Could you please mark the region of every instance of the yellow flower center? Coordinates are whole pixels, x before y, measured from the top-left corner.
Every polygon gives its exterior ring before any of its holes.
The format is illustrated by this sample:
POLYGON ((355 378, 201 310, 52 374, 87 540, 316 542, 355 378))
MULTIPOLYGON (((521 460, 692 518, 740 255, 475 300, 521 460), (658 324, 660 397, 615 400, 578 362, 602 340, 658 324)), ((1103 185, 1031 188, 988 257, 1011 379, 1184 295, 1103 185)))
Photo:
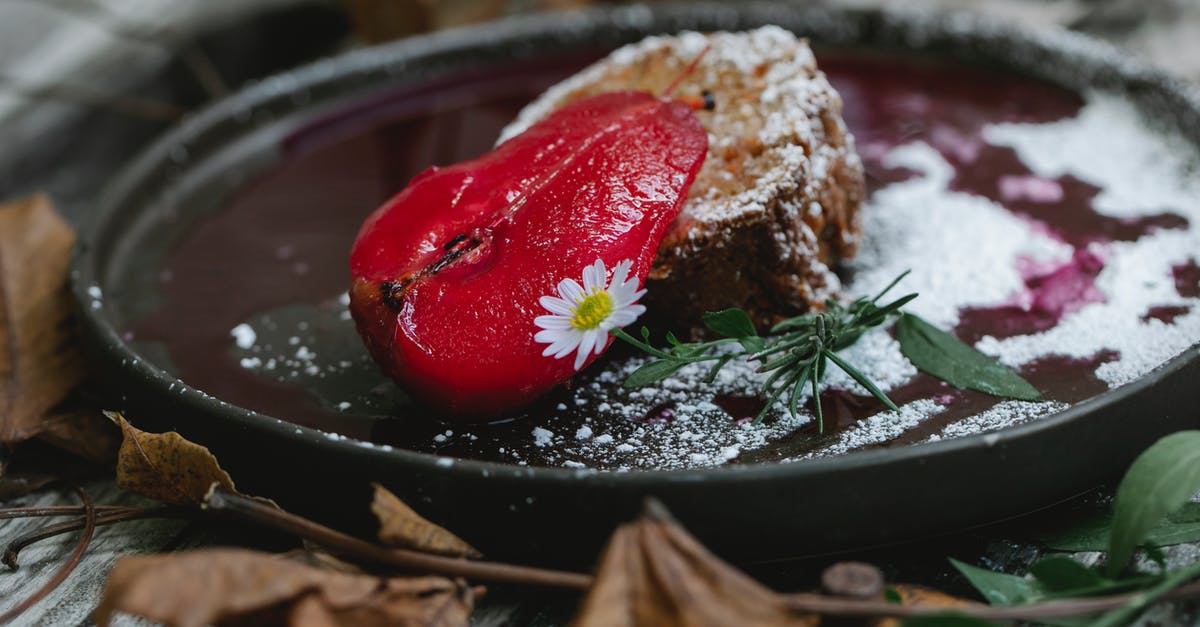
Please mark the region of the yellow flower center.
POLYGON ((613 302, 607 291, 599 290, 585 296, 578 301, 571 320, 572 327, 579 330, 589 330, 597 327, 613 312, 613 302))

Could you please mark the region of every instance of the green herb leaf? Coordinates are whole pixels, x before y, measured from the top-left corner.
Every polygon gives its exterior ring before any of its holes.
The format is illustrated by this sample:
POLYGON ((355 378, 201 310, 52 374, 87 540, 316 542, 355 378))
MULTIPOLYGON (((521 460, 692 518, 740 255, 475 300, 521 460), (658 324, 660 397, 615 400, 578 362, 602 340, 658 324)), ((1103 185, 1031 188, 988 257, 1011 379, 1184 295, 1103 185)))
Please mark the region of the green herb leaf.
POLYGON ((708 329, 724 337, 735 338, 757 337, 757 330, 746 312, 736 307, 715 312, 708 312, 703 315, 703 322, 708 329))
POLYGON ((811 389, 819 431, 823 433, 823 415, 820 399, 820 389, 828 361, 843 370, 889 408, 895 410, 896 406, 878 387, 852 365, 838 357, 834 352, 853 344, 869 329, 880 325, 899 313, 899 309, 917 295, 909 294, 881 307, 875 303, 905 275, 901 275, 874 299, 860 298, 849 304, 829 300, 824 311, 797 316, 776 324, 770 337, 759 336, 751 318, 744 310, 733 308, 704 314, 703 321, 707 328, 722 339, 703 342, 682 343, 672 334, 667 334, 667 349, 656 348, 649 343, 649 331, 643 327, 640 341, 619 328, 610 331, 615 337, 657 358, 643 365, 627 378, 624 384, 626 388, 642 387, 660 381, 689 363, 716 362, 708 371, 707 380, 712 381, 721 368, 734 358, 741 358, 759 363, 758 373, 771 373, 761 385, 766 402, 754 421, 756 425, 785 393, 787 410, 794 415, 798 412, 800 394, 806 387, 811 389), (740 351, 730 349, 735 341, 740 347, 740 351))
MULTIPOLYGON (((1039 536, 1038 541, 1048 549, 1063 551, 1108 551, 1113 518, 1111 513, 1104 513, 1090 518, 1071 528, 1056 531, 1039 536)), ((1181 508, 1168 516, 1148 531, 1140 544, 1141 546, 1162 547, 1193 542, 1200 542, 1200 503, 1188 502, 1181 508)))
POLYGON ((760 352, 766 348, 766 339, 758 336, 751 336, 749 337, 745 337, 737 338, 739 343, 747 354, 752 354, 760 352))
POLYGON ((962 342, 951 334, 941 330, 916 315, 902 313, 895 327, 897 339, 904 355, 919 369, 956 387, 975 390, 999 396, 1031 401, 1042 400, 1041 394, 1030 384, 1013 371, 962 342))
POLYGON ((887 586, 884 590, 884 597, 887 602, 895 604, 903 604, 903 598, 899 591, 897 591, 893 586, 887 586))
POLYGON ((1114 504, 1113 524, 1109 544, 1107 570, 1108 576, 1116 576, 1129 560, 1137 547, 1166 515, 1178 509, 1200 489, 1200 431, 1183 431, 1162 438, 1139 456, 1130 467, 1118 487, 1114 504))
POLYGON ((623 383, 623 387, 627 389, 635 389, 656 383, 670 376, 688 363, 683 361, 657 360, 644 364, 628 376, 623 383))
POLYGON ((1111 512, 1106 512, 1085 519, 1071 527, 1055 529, 1037 537, 1037 541, 1047 549, 1051 550, 1075 552, 1082 551, 1107 551, 1109 539, 1111 535, 1112 517, 1111 512))
POLYGON ((1175 588, 1187 582, 1200 576, 1200 561, 1172 572, 1166 576, 1156 585, 1134 596, 1129 603, 1104 615, 1091 624, 1091 627, 1118 627, 1130 623, 1144 610, 1161 597, 1175 588))
POLYGON ((1065 556, 1051 556, 1042 559, 1031 566, 1030 571, 1042 589, 1051 592, 1059 592, 1090 589, 1099 587, 1111 581, 1102 577, 1094 571, 1075 560, 1065 556))
POLYGON ((1040 597, 1041 591, 1037 583, 1021 577, 993 571, 973 566, 951 558, 950 562, 991 605, 1015 605, 1027 603, 1040 597))
POLYGON ((865 375, 860 372, 852 365, 842 359, 832 351, 827 350, 822 354, 856 381, 878 400, 884 404, 889 410, 898 412, 899 408, 865 375))
POLYGON ((1144 542, 1142 545, 1145 556, 1155 564, 1159 570, 1160 573, 1166 572, 1168 569, 1166 561, 1166 555, 1160 548, 1152 546, 1147 546, 1144 542))

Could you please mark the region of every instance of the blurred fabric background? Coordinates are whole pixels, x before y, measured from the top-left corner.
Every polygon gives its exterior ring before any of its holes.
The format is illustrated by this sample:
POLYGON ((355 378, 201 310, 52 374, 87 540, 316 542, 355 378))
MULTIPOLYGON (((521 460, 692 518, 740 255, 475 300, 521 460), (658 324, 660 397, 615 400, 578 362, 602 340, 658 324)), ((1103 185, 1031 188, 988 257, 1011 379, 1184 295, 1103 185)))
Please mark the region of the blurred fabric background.
MULTIPOLYGON (((0 0, 0 199, 48 188, 69 215, 73 215, 117 164, 182 115, 250 81, 350 47, 532 11, 569 10, 594 3, 587 0, 0 0)), ((1200 0, 822 0, 826 5, 885 6, 908 11, 972 11, 1018 22, 1030 28, 1067 28, 1107 39, 1181 77, 1200 81, 1200 0)))

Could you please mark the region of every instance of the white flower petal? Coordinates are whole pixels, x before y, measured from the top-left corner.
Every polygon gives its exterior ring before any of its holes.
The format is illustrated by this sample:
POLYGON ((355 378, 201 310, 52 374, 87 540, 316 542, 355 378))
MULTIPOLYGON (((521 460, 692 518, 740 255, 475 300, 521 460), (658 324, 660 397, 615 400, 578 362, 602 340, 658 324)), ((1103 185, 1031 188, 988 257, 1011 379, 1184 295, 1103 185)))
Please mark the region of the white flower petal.
POLYGON ((566 335, 560 330, 543 330, 535 334, 535 341, 542 343, 553 344, 557 342, 566 335))
POLYGON ((606 331, 614 328, 627 326, 635 321, 644 311, 644 307, 638 306, 632 306, 613 312, 605 322, 606 331), (634 307, 641 307, 641 310, 635 310, 634 307))
POLYGON ((547 310, 553 313, 568 317, 573 316, 574 312, 570 303, 563 299, 551 296, 542 296, 539 300, 539 304, 547 310))
POLYGON ((597 328, 590 331, 593 336, 594 346, 593 352, 597 355, 601 354, 608 345, 608 331, 597 328))
POLYGON ((577 335, 570 335, 568 336, 562 336, 557 339, 543 351, 543 356, 548 356, 553 355, 555 359, 561 359, 575 350, 581 337, 577 335))
POLYGON ((575 350, 582 338, 582 335, 574 331, 570 336, 566 337, 560 345, 561 346, 555 355, 555 359, 560 359, 566 356, 575 350))
POLYGON ((589 331, 583 333, 579 344, 578 351, 574 365, 575 370, 580 370, 589 355, 593 349, 595 344, 595 334, 589 331))
POLYGON ((575 281, 569 278, 561 280, 558 286, 558 291, 563 300, 569 303, 575 303, 582 299, 584 295, 584 289, 575 281))
POLYGON ((583 269, 583 288, 585 292, 589 294, 605 288, 605 267, 602 260, 598 259, 595 263, 583 269))
POLYGON ((535 325, 543 329, 552 330, 564 330, 572 328, 571 322, 570 318, 557 315, 545 315, 536 317, 534 321, 535 325))
POLYGON ((612 293, 613 289, 624 285, 628 276, 629 271, 632 266, 632 260, 625 260, 617 263, 614 269, 610 284, 610 293, 612 293))
POLYGON ((635 280, 619 286, 615 286, 610 289, 610 295, 614 302, 614 307, 622 307, 633 303, 645 293, 645 290, 637 290, 636 279, 635 280))

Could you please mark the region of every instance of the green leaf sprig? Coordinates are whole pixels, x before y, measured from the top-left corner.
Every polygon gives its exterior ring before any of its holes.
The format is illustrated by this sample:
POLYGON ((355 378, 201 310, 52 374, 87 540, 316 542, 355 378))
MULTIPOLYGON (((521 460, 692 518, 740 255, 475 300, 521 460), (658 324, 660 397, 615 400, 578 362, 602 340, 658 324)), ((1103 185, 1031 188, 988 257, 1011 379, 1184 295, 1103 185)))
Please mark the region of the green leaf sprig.
POLYGON ((1172 523, 1171 520, 1188 520, 1196 515, 1196 503, 1189 501, 1200 488, 1200 431, 1181 431, 1164 437, 1137 457, 1118 486, 1112 512, 1099 520, 1088 521, 1079 529, 1058 534, 1062 541, 1047 547, 1074 550, 1102 550, 1108 553, 1104 566, 1091 568, 1066 555, 1050 555, 1031 565, 1029 578, 987 570, 951 559, 951 564, 993 605, 1019 605, 1057 599, 1068 599, 1136 591, 1126 603, 1093 620, 1081 623, 1076 618, 1042 622, 1058 625, 1086 624, 1092 627, 1118 627, 1132 622, 1151 604, 1179 586, 1200 577, 1200 563, 1193 563, 1168 572, 1161 558, 1148 548, 1147 555, 1158 562, 1159 572, 1140 572, 1131 566, 1131 559, 1138 548, 1155 547, 1180 541, 1195 541, 1186 523, 1172 523))
POLYGON ((821 383, 830 364, 842 370, 893 412, 899 409, 868 377, 836 353, 854 344, 866 331, 898 316, 897 337, 903 353, 917 368, 955 386, 1023 400, 1041 400, 1039 392, 1016 373, 913 314, 901 312, 901 308, 918 296, 913 292, 881 306, 878 302, 909 273, 905 271, 872 298, 862 297, 848 304, 828 300, 824 311, 788 318, 771 328, 769 337, 760 336, 746 311, 735 308, 704 314, 703 323, 720 339, 683 344, 671 332, 666 335, 668 347, 660 349, 650 345, 650 331, 643 326, 640 340, 621 329, 612 329, 611 334, 655 357, 626 377, 624 388, 639 388, 659 382, 692 363, 712 363, 705 381, 711 383, 723 367, 737 358, 760 362, 758 373, 771 373, 761 386, 768 399, 752 423, 759 424, 772 406, 786 395, 786 404, 793 417, 798 413, 800 399, 806 388, 811 390, 819 431, 824 433, 823 414, 819 394, 821 383))
POLYGON ((830 363, 842 370, 867 390, 890 410, 898 411, 898 407, 864 374, 836 353, 852 345, 870 328, 881 325, 918 295, 913 292, 884 305, 877 304, 908 272, 898 277, 873 298, 860 298, 847 305, 829 300, 824 311, 788 318, 771 328, 772 337, 760 337, 746 312, 737 308, 704 314, 703 322, 708 329, 723 338, 707 342, 681 343, 673 334, 667 333, 668 349, 658 349, 649 344, 649 330, 643 327, 640 341, 619 328, 612 331, 615 336, 656 357, 631 373, 624 383, 626 388, 637 388, 656 383, 691 363, 713 362, 705 381, 711 382, 725 365, 739 357, 762 363, 757 372, 771 374, 762 385, 768 400, 753 422, 759 424, 773 404, 787 394, 787 406, 793 416, 797 415, 800 398, 806 387, 811 388, 819 429, 824 432, 823 414, 819 397, 820 384, 830 363), (738 344, 738 350, 729 351, 727 345, 738 344))

